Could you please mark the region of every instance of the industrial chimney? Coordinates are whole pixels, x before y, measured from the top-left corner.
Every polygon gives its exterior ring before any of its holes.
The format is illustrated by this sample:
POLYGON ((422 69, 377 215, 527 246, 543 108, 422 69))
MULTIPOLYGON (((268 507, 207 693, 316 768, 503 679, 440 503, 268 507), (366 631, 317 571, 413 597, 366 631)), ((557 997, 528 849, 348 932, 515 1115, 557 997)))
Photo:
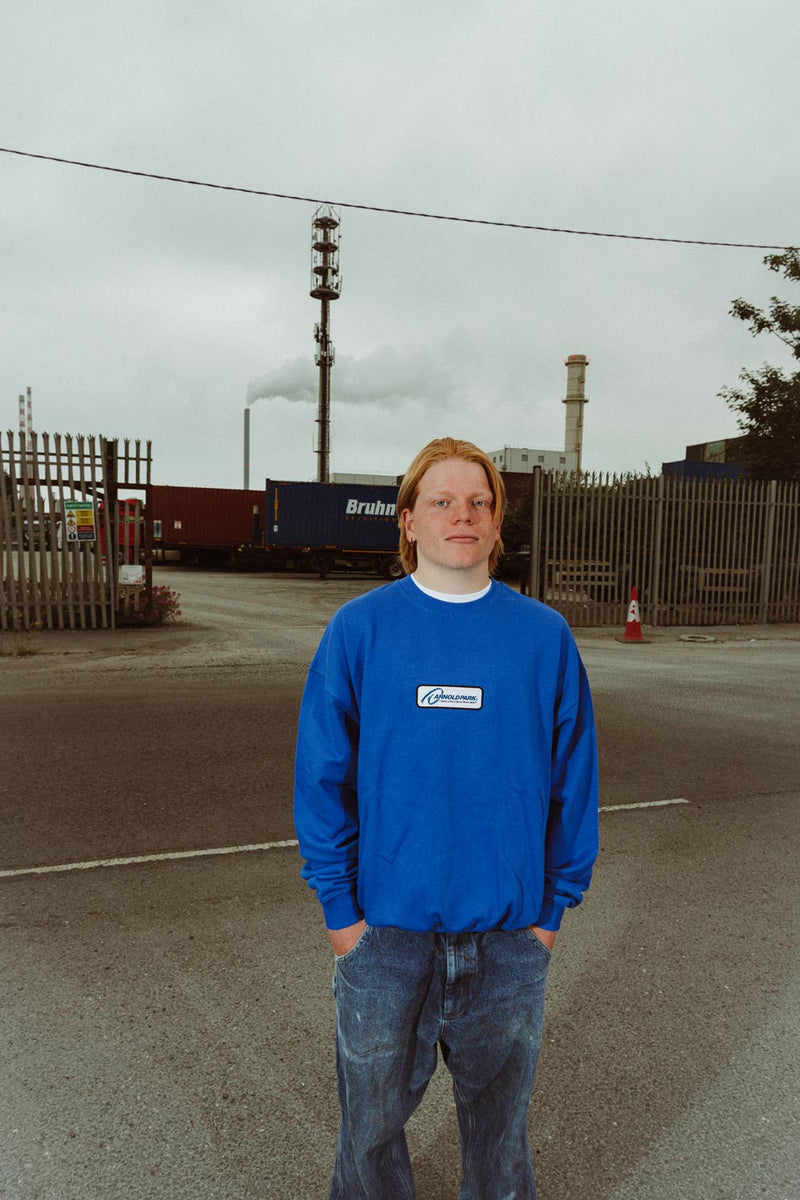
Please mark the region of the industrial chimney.
POLYGON ((249 490, 250 445, 250 411, 249 407, 245 407, 244 412, 244 458, 243 481, 243 489, 249 490))
POLYGON ((583 409, 588 400, 585 394, 585 386, 586 370, 589 360, 584 354, 573 354, 564 361, 567 368, 567 394, 563 402, 566 406, 565 441, 565 453, 576 455, 576 470, 581 471, 581 462, 583 435, 583 409))

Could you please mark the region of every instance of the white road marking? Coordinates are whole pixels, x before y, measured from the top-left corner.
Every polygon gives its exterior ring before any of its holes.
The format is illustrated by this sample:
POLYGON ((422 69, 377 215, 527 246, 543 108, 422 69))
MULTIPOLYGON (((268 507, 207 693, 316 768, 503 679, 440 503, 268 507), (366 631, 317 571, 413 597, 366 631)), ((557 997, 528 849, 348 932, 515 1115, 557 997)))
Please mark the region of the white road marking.
POLYGON ((297 840, 285 840, 273 842, 227 847, 170 852, 46 866, 12 869, 0 869, 0 878, 24 875, 41 874, 120 866, 207 856, 227 855, 245 852, 260 851, 299 846, 297 840))
POLYGON ((599 812, 610 812, 672 805, 689 804, 689 800, 682 798, 674 798, 647 802, 643 802, 624 804, 605 806, 601 806, 599 812))
MULTIPOLYGON (((113 867, 207 856, 229 855, 238 853, 298 847, 298 841, 293 839, 272 842, 228 847, 169 852, 54 865, 13 869, 0 869, 0 878, 65 872, 69 871, 113 867)), ((600 806, 600 813, 682 804, 689 804, 688 800, 681 798, 605 806, 600 806)))

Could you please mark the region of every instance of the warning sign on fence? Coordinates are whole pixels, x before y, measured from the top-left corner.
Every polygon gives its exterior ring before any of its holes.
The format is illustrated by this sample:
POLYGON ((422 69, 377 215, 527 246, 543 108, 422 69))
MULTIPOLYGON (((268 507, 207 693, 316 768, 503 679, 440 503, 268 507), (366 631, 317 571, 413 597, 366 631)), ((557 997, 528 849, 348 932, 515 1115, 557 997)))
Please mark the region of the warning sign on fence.
POLYGON ((94 506, 91 500, 64 501, 66 536, 67 544, 73 544, 77 542, 92 542, 97 539, 94 506))

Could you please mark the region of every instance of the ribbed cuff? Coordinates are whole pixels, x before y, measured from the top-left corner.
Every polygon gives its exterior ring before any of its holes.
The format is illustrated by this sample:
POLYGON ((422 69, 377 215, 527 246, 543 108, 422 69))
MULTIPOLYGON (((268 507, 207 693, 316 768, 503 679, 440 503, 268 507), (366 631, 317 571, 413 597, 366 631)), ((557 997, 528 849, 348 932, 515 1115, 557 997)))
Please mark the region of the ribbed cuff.
POLYGON ((344 928, 354 924, 361 920, 363 916, 355 897, 349 893, 343 893, 328 900, 323 906, 326 928, 332 930, 344 928))
POLYGON ((553 897, 545 895, 542 904, 539 915, 535 923, 538 927, 552 931, 557 931, 560 927, 564 912, 564 906, 553 897))

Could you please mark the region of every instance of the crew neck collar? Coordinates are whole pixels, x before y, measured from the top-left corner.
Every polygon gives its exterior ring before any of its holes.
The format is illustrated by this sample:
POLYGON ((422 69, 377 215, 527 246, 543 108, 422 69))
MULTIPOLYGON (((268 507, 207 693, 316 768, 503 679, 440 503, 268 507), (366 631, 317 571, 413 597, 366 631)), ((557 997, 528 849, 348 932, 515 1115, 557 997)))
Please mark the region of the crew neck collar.
POLYGON ((410 577, 416 587, 422 594, 438 601, 454 604, 464 604, 473 603, 482 599, 487 596, 493 586, 491 578, 486 586, 477 592, 464 594, 456 593, 445 593, 436 591, 421 584, 413 573, 410 577))

